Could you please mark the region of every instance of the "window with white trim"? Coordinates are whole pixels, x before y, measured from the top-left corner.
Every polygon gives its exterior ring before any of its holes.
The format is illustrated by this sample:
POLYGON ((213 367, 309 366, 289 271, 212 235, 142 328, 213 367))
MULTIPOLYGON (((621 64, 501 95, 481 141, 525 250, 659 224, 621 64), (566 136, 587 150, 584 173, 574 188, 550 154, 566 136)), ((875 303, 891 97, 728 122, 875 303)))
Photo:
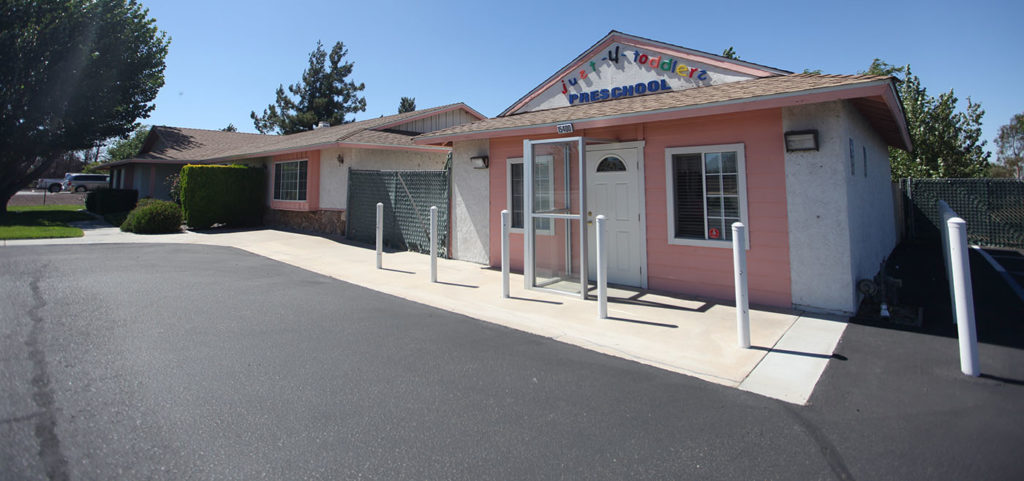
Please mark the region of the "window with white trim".
POLYGON ((274 200, 293 201, 303 201, 307 200, 307 160, 281 162, 275 163, 274 180, 274 189, 273 196, 274 200))
MULTIPOLYGON (((522 158, 510 158, 506 160, 507 174, 507 207, 510 212, 510 228, 515 231, 522 231, 524 227, 524 164, 522 158)), ((552 209, 554 194, 554 186, 552 156, 537 156, 534 163, 534 176, 536 187, 534 191, 535 210, 542 212, 552 209)), ((545 233, 552 233, 550 219, 538 219, 538 232, 545 233)))
POLYGON ((730 247, 732 238, 731 224, 738 221, 748 225, 747 215, 744 144, 666 148, 666 176, 668 224, 668 240, 670 244, 718 247, 730 247))

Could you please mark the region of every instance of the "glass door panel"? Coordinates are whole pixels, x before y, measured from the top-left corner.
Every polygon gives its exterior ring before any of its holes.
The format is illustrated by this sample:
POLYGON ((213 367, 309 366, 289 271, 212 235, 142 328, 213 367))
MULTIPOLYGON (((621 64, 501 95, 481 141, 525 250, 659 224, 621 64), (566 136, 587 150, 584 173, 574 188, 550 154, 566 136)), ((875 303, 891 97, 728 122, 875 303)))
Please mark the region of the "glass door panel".
POLYGON ((581 190, 584 185, 581 157, 582 138, 577 138, 534 141, 524 140, 524 189, 526 220, 526 282, 528 288, 543 288, 585 296, 586 292, 583 281, 586 277, 586 264, 579 261, 586 258, 586 244, 581 241, 581 234, 585 232, 581 214, 584 210, 584 201, 581 190))

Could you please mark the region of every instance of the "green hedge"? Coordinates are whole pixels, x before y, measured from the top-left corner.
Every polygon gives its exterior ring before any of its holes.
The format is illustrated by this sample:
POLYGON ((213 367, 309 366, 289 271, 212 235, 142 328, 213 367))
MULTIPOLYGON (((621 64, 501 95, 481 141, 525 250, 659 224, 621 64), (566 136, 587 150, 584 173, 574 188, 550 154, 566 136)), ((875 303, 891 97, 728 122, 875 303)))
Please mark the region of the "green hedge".
POLYGON ((186 165, 181 169, 181 203, 184 213, 186 224, 195 229, 205 229, 217 224, 223 224, 234 227, 260 225, 264 209, 266 185, 264 169, 237 165, 224 166, 186 165))
POLYGON ((88 211, 101 215, 111 213, 131 211, 136 205, 138 198, 138 191, 133 189, 98 189, 87 194, 85 204, 88 211))
POLYGON ((180 232, 183 219, 181 207, 172 202, 155 200, 147 202, 132 210, 120 227, 121 231, 143 234, 155 234, 180 232))

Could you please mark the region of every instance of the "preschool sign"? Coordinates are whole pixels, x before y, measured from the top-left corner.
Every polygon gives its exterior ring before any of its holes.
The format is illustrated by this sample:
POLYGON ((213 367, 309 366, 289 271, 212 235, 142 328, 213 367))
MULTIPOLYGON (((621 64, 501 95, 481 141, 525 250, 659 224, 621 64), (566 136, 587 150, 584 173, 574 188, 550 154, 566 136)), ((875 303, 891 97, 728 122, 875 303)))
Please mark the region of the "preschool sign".
POLYGON ((657 51, 614 41, 607 49, 585 61, 577 64, 576 68, 563 75, 556 83, 530 100, 516 112, 521 112, 604 101, 649 94, 707 86, 750 78, 747 74, 718 68, 696 61, 687 59, 695 56, 672 55, 663 49, 657 51))

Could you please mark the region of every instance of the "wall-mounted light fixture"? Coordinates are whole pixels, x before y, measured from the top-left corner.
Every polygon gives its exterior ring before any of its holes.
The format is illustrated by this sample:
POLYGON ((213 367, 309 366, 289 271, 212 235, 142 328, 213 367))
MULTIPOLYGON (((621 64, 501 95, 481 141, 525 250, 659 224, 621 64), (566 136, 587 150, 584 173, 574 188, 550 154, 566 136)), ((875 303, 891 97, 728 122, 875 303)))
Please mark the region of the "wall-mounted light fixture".
POLYGON ((474 169, 484 169, 488 168, 489 160, 488 156, 477 156, 469 158, 474 169))
POLYGON ((337 161, 339 165, 342 164, 344 164, 344 156, 343 158, 342 154, 338 154, 336 158, 336 162, 337 161))
POLYGON ((819 151, 818 140, 818 134, 817 130, 804 130, 802 131, 792 131, 784 133, 786 148, 787 152, 800 151, 819 151))

